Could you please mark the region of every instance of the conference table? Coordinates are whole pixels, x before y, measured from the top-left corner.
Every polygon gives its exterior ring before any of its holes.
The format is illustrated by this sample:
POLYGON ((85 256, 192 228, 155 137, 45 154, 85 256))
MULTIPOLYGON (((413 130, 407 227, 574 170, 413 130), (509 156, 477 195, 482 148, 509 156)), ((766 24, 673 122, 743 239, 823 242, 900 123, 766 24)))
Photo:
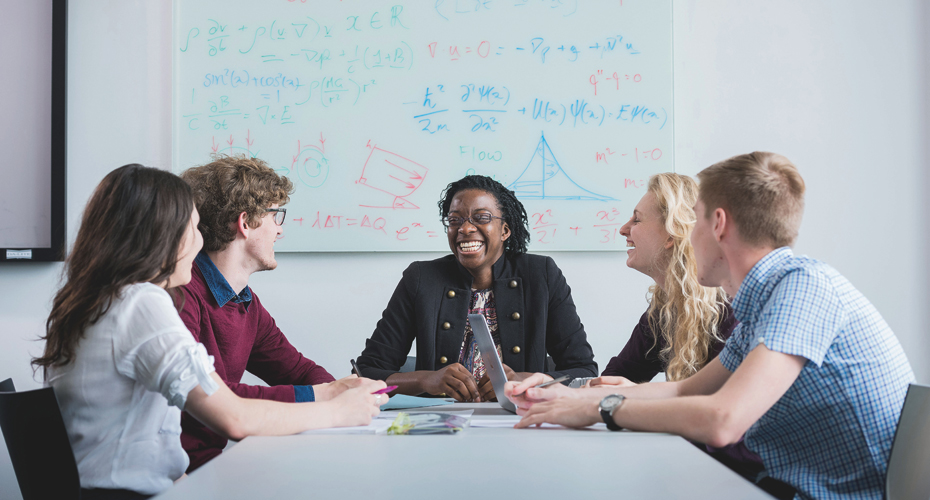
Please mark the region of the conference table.
POLYGON ((478 427, 480 419, 488 423, 519 419, 493 403, 458 403, 442 407, 404 410, 408 412, 473 410, 472 426, 452 435, 394 435, 327 432, 280 437, 249 437, 236 444, 156 498, 160 500, 185 499, 288 499, 292 498, 339 499, 462 499, 489 498, 559 500, 598 498, 661 499, 771 499, 771 497, 682 438, 666 434, 609 431, 600 424, 584 431, 557 427, 523 429, 478 427))

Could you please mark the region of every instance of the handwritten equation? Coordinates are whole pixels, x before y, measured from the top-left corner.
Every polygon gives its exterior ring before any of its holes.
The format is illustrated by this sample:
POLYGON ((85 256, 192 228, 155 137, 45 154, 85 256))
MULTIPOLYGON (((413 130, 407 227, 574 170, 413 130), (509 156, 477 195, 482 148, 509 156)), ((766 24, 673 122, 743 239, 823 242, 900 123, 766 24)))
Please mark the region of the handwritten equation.
POLYGON ((405 101, 403 105, 413 105, 412 118, 418 130, 432 135, 441 132, 465 131, 473 133, 493 133, 506 126, 508 117, 514 117, 523 122, 517 126, 524 126, 526 121, 540 121, 558 126, 577 127, 591 126, 597 127, 626 124, 651 127, 662 131, 668 123, 669 113, 665 107, 654 108, 640 103, 601 104, 582 98, 562 102, 538 98, 511 106, 512 92, 506 85, 464 83, 452 86, 441 84, 424 89, 419 100, 405 101))
MULTIPOLYGON (((344 211, 318 211, 308 214, 299 213, 285 222, 285 230, 280 239, 304 237, 308 234, 324 235, 344 232, 375 238, 383 243, 389 241, 418 243, 440 239, 441 244, 446 245, 447 234, 441 226, 437 229, 434 221, 389 216, 385 217, 375 213, 344 211)), ((602 210, 591 211, 583 220, 560 218, 557 210, 546 209, 528 214, 532 239, 535 244, 547 246, 573 240, 594 239, 599 246, 608 248, 615 245, 625 246, 625 239, 619 228, 629 220, 629 214, 623 212, 617 207, 606 207, 602 210)))
POLYGON ((440 0, 436 2, 308 0, 204 0, 177 3, 173 44, 175 171, 208 162, 212 155, 243 155, 260 158, 295 185, 278 251, 445 251, 448 246, 437 203, 448 183, 470 174, 487 175, 516 193, 531 216, 532 250, 625 249, 619 229, 644 191, 650 175, 674 169, 671 44, 671 0, 588 2, 572 0, 440 0))

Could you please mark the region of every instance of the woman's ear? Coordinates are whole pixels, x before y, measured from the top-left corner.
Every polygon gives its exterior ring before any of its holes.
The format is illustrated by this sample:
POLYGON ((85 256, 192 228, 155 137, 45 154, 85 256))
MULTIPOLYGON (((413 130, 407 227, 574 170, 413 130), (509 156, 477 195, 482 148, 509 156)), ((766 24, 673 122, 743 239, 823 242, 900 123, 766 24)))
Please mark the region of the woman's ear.
POLYGON ((673 239, 670 237, 669 237, 664 246, 665 249, 670 249, 673 247, 674 243, 673 239))
POLYGON ((508 240, 511 235, 511 231, 508 224, 506 222, 502 222, 502 235, 501 240, 502 242, 508 240))

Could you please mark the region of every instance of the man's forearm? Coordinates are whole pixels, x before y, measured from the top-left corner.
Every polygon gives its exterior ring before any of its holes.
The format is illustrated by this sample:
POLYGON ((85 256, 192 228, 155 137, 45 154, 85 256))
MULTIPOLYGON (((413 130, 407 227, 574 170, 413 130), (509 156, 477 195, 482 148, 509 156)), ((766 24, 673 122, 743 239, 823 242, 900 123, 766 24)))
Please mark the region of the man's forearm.
POLYGON ((726 408, 716 402, 714 396, 692 396, 664 399, 627 399, 619 410, 614 413, 614 420, 622 427, 637 431, 664 432, 679 435, 691 440, 717 447, 721 447, 734 443, 741 437, 745 429, 736 429, 726 408))

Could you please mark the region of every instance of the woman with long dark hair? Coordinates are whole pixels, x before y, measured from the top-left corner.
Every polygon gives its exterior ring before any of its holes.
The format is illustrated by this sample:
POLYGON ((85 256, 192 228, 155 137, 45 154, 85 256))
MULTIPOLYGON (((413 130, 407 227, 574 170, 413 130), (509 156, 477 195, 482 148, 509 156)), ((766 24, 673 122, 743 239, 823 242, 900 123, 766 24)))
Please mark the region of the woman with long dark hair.
POLYGON ((597 367, 583 327, 577 314, 567 282, 552 258, 526 253, 529 238, 526 211, 514 192, 487 176, 467 176, 448 185, 438 204, 452 254, 435 260, 412 263, 405 272, 358 362, 363 375, 399 386, 397 393, 447 395, 461 401, 484 401, 496 398, 482 361, 466 314, 482 314, 486 319, 509 380, 520 380, 536 371, 546 372, 555 377, 565 374, 577 377, 595 377, 597 367), (416 371, 404 373, 399 372, 415 339, 416 343, 416 371), (547 355, 552 357, 554 368, 547 367, 547 355))
POLYGON ((32 363, 44 369, 46 383, 55 388, 80 475, 83 498, 146 498, 167 489, 186 470, 189 460, 181 445, 180 410, 186 410, 212 429, 234 440, 257 434, 271 435, 292 434, 312 428, 367 424, 386 398, 370 394, 386 385, 381 381, 364 380, 331 401, 306 404, 290 404, 238 398, 217 376, 203 345, 196 343, 177 313, 181 295, 174 289, 190 281, 192 262, 204 242, 197 228, 199 218, 189 186, 174 174, 132 163, 110 172, 95 190, 85 210, 78 235, 66 265, 66 281, 57 294, 47 324, 45 353, 32 363))

